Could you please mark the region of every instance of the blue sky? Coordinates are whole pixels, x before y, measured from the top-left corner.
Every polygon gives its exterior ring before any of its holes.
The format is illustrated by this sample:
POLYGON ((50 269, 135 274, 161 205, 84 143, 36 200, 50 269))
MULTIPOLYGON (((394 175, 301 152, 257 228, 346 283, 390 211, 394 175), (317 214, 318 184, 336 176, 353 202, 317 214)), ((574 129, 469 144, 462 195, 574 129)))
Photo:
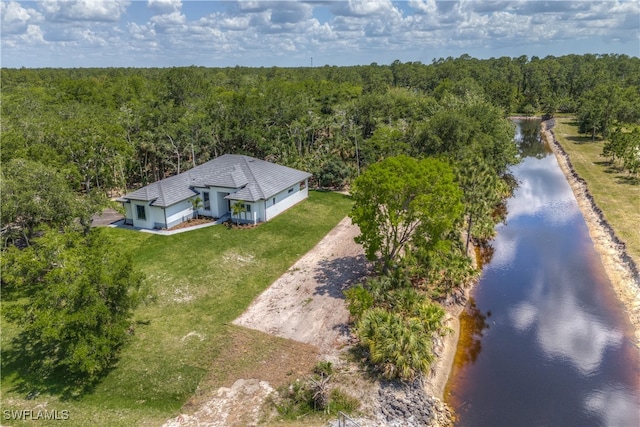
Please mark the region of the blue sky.
POLYGON ((594 1, 489 1, 468 0, 456 1, 412 0, 398 2, 387 0, 311 1, 296 0, 270 1, 94 0, 5 1, 1 0, 1 67, 163 67, 193 65, 215 67, 243 66, 286 67, 309 66, 333 65, 388 64, 394 61, 430 63, 433 59, 468 54, 475 58, 563 55, 567 54, 604 53, 640 56, 640 0, 594 1))

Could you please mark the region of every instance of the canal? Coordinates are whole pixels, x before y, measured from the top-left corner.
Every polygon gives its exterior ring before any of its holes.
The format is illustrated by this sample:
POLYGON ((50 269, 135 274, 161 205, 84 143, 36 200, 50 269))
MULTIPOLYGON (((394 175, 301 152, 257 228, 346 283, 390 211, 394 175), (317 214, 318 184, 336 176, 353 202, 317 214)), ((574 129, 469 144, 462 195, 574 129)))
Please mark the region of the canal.
POLYGON ((458 416, 456 426, 605 426, 640 427, 640 353, 633 343, 633 330, 608 280, 572 191, 553 154, 539 136, 539 120, 517 121, 516 141, 525 160, 511 170, 520 185, 508 203, 506 222, 497 226, 497 234, 489 249, 492 254, 461 318, 461 334, 451 376, 445 392, 445 398, 458 416))

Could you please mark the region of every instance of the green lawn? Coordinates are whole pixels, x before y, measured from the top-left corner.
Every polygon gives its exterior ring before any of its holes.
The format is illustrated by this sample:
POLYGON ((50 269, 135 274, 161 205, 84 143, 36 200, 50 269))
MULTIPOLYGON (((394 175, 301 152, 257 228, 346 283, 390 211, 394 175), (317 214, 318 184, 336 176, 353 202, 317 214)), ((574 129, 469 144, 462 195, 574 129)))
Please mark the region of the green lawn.
POLYGON ((593 143, 590 136, 578 134, 577 126, 570 118, 556 119, 556 125, 554 132, 558 140, 568 154, 577 174, 586 181, 589 191, 592 195, 597 205, 603 212, 606 220, 613 228, 617 236, 625 242, 629 254, 633 259, 640 266, 640 178, 631 176, 627 173, 611 165, 606 158, 599 156, 602 151, 603 141, 596 138, 593 143))
MULTIPOLYGON (((24 392, 15 391, 16 374, 2 366, 2 410, 30 410, 46 403, 46 410, 69 410, 69 421, 31 421, 35 425, 86 425, 107 426, 160 425, 167 419, 175 415, 209 371, 225 372, 225 367, 234 364, 217 356, 232 341, 233 327, 227 325, 245 310, 253 299, 309 250, 349 212, 352 202, 348 197, 337 193, 310 192, 310 198, 269 222, 252 229, 229 229, 223 226, 215 226, 172 236, 161 236, 120 229, 105 229, 134 252, 136 265, 145 272, 154 300, 135 312, 135 333, 123 352, 117 366, 98 386, 95 391, 75 401, 62 401, 56 396, 42 394, 32 400, 26 400, 24 392)), ((13 325, 7 324, 2 318, 2 346, 6 349, 15 333, 13 325)))

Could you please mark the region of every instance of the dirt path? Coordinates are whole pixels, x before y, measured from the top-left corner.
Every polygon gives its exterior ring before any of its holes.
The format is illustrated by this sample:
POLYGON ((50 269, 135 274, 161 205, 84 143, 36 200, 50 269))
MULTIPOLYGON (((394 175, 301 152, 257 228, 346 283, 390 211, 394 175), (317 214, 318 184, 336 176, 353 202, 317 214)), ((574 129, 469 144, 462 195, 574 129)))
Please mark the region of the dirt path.
POLYGON ((350 218, 345 218, 326 236, 255 300, 245 312, 233 323, 281 337, 317 346, 321 355, 327 358, 335 357, 350 341, 347 324, 349 315, 345 304, 343 291, 369 273, 370 265, 366 260, 361 246, 353 241, 359 233, 358 227, 352 224, 350 218))

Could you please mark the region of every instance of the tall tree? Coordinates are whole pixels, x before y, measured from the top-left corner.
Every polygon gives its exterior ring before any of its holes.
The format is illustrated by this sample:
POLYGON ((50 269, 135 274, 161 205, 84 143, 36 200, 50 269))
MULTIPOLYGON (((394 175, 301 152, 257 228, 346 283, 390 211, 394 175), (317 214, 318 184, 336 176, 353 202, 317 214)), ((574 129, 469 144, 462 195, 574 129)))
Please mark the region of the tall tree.
POLYGON ((78 218, 83 225, 88 224, 92 215, 98 211, 102 205, 99 197, 91 202, 85 204, 81 197, 70 189, 64 177, 54 169, 33 161, 22 159, 13 159, 4 165, 2 172, 0 200, 2 204, 1 218, 3 227, 2 231, 5 244, 7 239, 14 240, 21 235, 27 246, 40 226, 61 227, 73 225, 78 218))
POLYGON ((2 258, 2 287, 10 290, 20 287, 23 295, 32 295, 26 299, 21 299, 11 306, 7 313, 8 318, 22 328, 14 342, 9 354, 24 361, 28 371, 22 373, 25 381, 36 387, 52 380, 62 385, 66 392, 74 394, 94 384, 112 367, 128 335, 133 310, 140 301, 143 276, 133 268, 131 255, 123 250, 100 229, 94 229, 88 236, 73 232, 63 233, 53 230, 36 239, 33 246, 21 250, 14 246, 6 250, 2 258))
POLYGON ((453 226, 462 213, 461 192, 454 180, 454 175, 450 166, 443 161, 431 158, 419 160, 406 156, 399 156, 388 158, 371 166, 353 182, 352 195, 355 203, 350 216, 355 224, 359 225, 361 234, 356 238, 357 242, 363 244, 368 259, 373 260, 378 259, 381 270, 387 273, 394 263, 401 261, 405 253, 415 248, 433 248, 453 226))
POLYGON ((495 224, 492 220, 492 215, 497 205, 505 195, 506 185, 502 183, 494 171, 481 159, 477 158, 473 159, 468 158, 457 167, 457 179, 462 191, 465 210, 465 216, 467 223, 465 252, 467 250, 472 235, 483 238, 491 237, 495 224), (472 229, 475 225, 476 230, 472 229))

